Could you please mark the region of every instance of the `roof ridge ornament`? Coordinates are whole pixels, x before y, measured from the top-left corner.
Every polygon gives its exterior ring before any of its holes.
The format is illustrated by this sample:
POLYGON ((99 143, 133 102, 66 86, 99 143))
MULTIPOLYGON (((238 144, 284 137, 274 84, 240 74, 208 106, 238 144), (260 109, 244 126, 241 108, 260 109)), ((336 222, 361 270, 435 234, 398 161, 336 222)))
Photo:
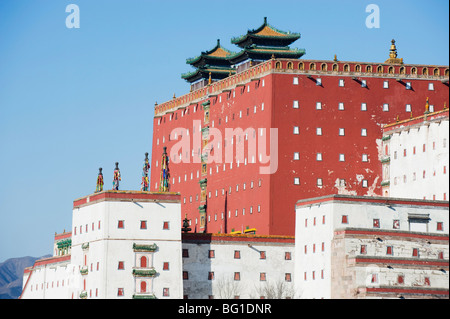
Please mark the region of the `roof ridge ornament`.
POLYGON ((403 64, 403 58, 397 58, 397 49, 395 43, 395 39, 392 39, 391 42, 389 57, 390 58, 386 60, 385 63, 394 64, 403 64))

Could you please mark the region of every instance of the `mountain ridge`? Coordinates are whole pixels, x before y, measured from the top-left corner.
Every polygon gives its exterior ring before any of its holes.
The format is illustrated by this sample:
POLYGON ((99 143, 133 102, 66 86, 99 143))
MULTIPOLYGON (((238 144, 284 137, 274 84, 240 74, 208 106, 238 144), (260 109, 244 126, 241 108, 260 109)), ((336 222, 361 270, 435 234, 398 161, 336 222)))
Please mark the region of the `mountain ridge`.
POLYGON ((33 265, 35 261, 44 258, 50 257, 52 255, 47 255, 40 257, 33 257, 29 256, 13 258, 8 259, 0 264, 0 299, 17 299, 20 295, 22 291, 24 269, 33 265))

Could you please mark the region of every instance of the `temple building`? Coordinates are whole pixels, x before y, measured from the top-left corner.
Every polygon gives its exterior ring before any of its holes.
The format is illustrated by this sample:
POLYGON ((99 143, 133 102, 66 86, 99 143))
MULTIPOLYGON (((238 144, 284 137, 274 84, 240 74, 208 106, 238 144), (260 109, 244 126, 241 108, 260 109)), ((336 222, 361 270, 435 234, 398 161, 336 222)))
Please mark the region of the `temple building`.
POLYGON ((266 17, 262 26, 230 41, 241 49, 236 53, 224 48, 218 39, 215 47, 186 62, 197 70, 181 75, 190 85, 190 92, 155 106, 151 160, 145 155, 140 190, 118 190, 121 179, 119 163, 115 165, 112 190, 103 190, 104 178, 100 167, 95 193, 73 200, 72 231, 55 234, 52 257, 40 260, 25 270, 22 298, 112 299, 291 298, 449 298, 448 128, 449 66, 408 64, 398 57, 396 43, 392 39, 385 62, 368 62, 304 59, 305 50, 289 47, 301 37, 299 33, 281 31, 268 24, 266 17))
POLYGON ((383 126, 395 122, 399 118, 423 116, 426 99, 434 108, 433 112, 441 111, 449 100, 449 66, 408 64, 397 52, 397 43, 393 40, 387 48, 386 57, 380 57, 381 62, 361 62, 340 60, 335 56, 329 60, 304 59, 304 50, 289 47, 301 34, 281 31, 268 24, 265 18, 263 25, 231 40, 242 51, 229 54, 217 44, 216 48, 189 62, 206 61, 208 56, 219 50, 235 71, 222 79, 207 81, 207 73, 203 73, 203 83, 209 83, 180 96, 155 106, 150 183, 150 191, 157 191, 160 186, 160 157, 165 146, 169 159, 169 190, 181 193, 182 217, 187 214, 192 232, 229 233, 255 231, 264 235, 294 235, 295 203, 300 199, 336 194, 360 196, 383 196, 382 150, 383 126))

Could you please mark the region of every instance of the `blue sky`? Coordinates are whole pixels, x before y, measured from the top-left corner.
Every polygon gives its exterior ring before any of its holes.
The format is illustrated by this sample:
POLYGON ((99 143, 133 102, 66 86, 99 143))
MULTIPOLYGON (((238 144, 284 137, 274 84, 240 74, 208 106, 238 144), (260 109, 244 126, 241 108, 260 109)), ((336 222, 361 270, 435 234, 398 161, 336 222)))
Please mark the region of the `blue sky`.
POLYGON ((94 192, 98 167, 103 167, 106 189, 111 189, 114 164, 118 160, 122 175, 121 189, 139 190, 144 152, 151 153, 153 108, 155 101, 162 102, 189 92, 189 86, 179 75, 192 70, 185 60, 213 47, 219 37, 224 47, 236 52, 238 48, 230 43, 230 39, 260 26, 267 15, 269 23, 282 30, 302 33, 302 38, 292 45, 306 50, 305 59, 332 59, 335 53, 340 60, 384 62, 387 58, 391 38, 396 38, 399 57, 407 63, 449 65, 449 3, 441 0, 417 1, 355 1, 229 0, 225 1, 75 0, 0 0, 0 262, 12 257, 37 256, 52 253, 53 233, 71 230, 72 200, 94 192), (77 4, 80 10, 80 29, 66 28, 66 5, 77 4), (368 14, 364 9, 372 2, 380 7, 380 28, 367 28, 365 22, 368 14))

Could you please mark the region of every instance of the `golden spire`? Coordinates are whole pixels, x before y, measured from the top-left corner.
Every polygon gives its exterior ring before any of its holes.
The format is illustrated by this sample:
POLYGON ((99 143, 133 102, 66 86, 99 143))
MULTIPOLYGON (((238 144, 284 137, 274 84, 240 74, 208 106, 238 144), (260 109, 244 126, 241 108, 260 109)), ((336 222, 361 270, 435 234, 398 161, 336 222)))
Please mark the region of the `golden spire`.
POLYGON ((173 99, 177 98, 176 97, 175 93, 174 92, 173 99))
POLYGON ((427 96, 425 108, 425 113, 429 113, 429 99, 427 96))
POLYGON ((338 55, 334 54, 334 61, 337 62, 338 60, 337 61, 337 56, 338 55))
POLYGON ((209 85, 210 85, 212 81, 211 76, 211 72, 209 72, 208 86, 209 85))
POLYGON ((393 40, 392 38, 391 43, 389 57, 390 58, 386 60, 385 63, 394 64, 403 64, 403 58, 397 58, 397 51, 394 38, 393 40))

